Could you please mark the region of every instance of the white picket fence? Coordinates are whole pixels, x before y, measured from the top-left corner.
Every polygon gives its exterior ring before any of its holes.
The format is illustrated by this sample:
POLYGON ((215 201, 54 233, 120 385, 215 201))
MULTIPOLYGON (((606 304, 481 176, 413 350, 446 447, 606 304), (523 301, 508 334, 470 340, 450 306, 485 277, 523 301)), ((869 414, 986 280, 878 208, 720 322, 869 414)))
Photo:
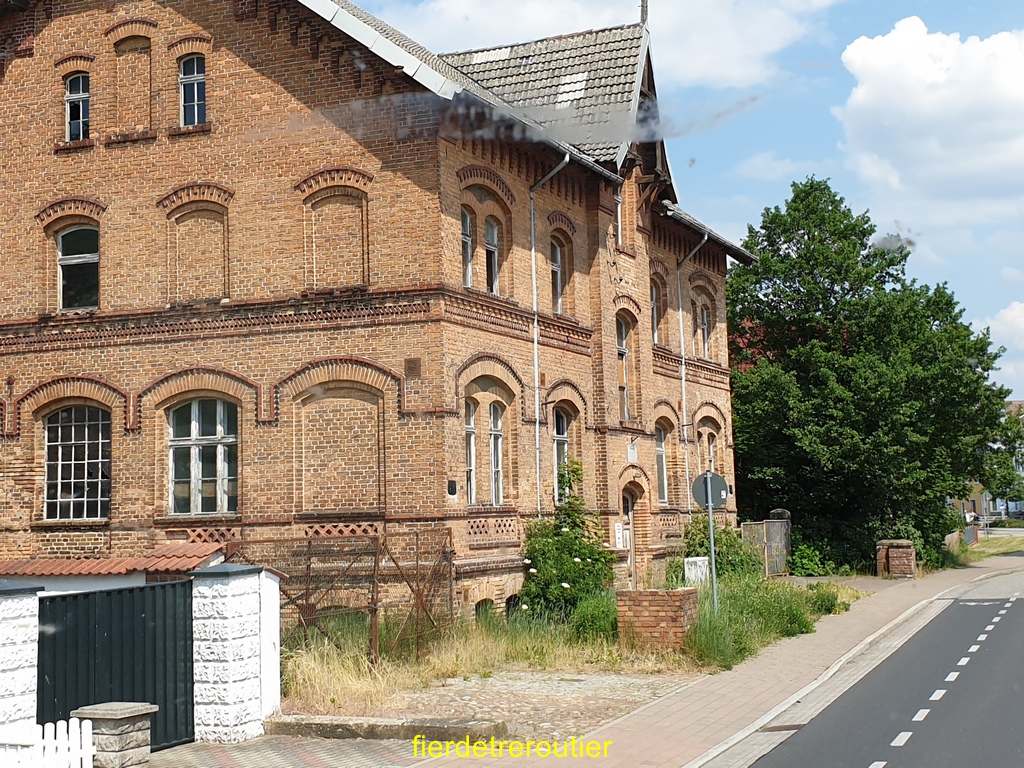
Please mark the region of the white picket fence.
POLYGON ((96 751, 93 742, 92 721, 71 718, 67 721, 32 726, 18 734, 0 733, 0 765, 4 768, 93 768, 96 751))

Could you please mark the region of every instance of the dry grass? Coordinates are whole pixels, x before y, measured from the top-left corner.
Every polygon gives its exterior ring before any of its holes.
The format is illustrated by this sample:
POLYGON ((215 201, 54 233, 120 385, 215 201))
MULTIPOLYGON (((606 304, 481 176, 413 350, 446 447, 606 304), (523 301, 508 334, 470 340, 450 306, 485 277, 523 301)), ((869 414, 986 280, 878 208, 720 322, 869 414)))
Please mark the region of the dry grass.
POLYGON ((968 561, 976 562, 990 556, 1014 553, 1024 551, 1024 537, 1014 536, 982 536, 977 544, 968 550, 968 561))
POLYGON ((628 674, 695 673, 701 670, 695 661, 681 654, 640 650, 624 652, 614 641, 602 640, 579 642, 571 640, 565 627, 544 622, 518 621, 509 626, 497 618, 490 624, 462 624, 446 637, 434 643, 418 662, 386 659, 374 667, 366 659, 365 648, 350 644, 343 650, 321 637, 311 637, 298 647, 285 652, 282 661, 286 710, 315 714, 336 714, 342 710, 349 715, 359 715, 386 710, 399 692, 424 688, 439 680, 472 676, 487 677, 502 671, 539 671, 577 673, 596 671, 628 674))

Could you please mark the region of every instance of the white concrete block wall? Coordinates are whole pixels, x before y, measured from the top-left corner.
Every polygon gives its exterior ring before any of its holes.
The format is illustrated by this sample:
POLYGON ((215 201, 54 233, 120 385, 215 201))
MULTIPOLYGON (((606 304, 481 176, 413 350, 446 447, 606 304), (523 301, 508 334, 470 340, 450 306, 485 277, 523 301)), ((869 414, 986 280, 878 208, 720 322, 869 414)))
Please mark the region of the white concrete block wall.
POLYGON ((249 566, 225 564, 194 573, 193 593, 195 702, 194 707, 195 737, 198 742, 235 743, 259 736, 264 732, 261 677, 262 653, 260 636, 261 618, 261 569, 249 566))
POLYGON ((265 571, 260 576, 261 617, 260 622, 261 654, 261 703, 262 714, 265 718, 279 713, 281 701, 281 655, 280 640, 281 636, 280 605, 280 577, 265 571))
POLYGON ((0 742, 6 734, 16 734, 34 726, 36 722, 37 665, 39 622, 39 601, 36 588, 10 582, 0 582, 0 742))

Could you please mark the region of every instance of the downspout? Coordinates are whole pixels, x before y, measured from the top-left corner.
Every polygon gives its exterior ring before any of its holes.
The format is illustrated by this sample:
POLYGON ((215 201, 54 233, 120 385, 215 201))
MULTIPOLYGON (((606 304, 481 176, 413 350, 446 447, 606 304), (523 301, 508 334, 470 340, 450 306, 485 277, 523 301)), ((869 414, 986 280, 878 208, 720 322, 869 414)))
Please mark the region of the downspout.
POLYGON ((688 504, 687 511, 691 511, 693 506, 692 489, 690 475, 690 451, 688 429, 690 425, 689 421, 687 399, 687 383, 686 360, 683 314, 684 313, 681 274, 683 268, 686 264, 708 241, 709 233, 705 231, 702 239, 677 266, 676 274, 678 310, 678 322, 680 338, 680 347, 681 361, 680 365, 681 379, 682 428, 684 445, 685 481, 688 504))
POLYGON ((531 265, 532 275, 533 344, 534 409, 535 429, 535 474, 537 513, 540 518, 542 507, 541 478, 541 456, 540 419, 541 410, 540 389, 539 332, 538 271, 536 240, 536 221, 535 198, 536 192, 570 163, 571 155, 567 152, 561 162, 550 172, 530 188, 531 265))

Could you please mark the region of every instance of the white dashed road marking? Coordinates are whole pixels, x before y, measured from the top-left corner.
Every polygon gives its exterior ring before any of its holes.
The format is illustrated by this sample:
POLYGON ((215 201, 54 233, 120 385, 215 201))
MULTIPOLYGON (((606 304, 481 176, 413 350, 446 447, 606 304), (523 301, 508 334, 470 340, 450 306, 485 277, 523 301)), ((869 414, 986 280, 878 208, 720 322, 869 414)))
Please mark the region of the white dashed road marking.
POLYGON ((897 747, 901 747, 905 745, 912 735, 912 732, 902 732, 892 741, 890 746, 897 747))
POLYGON ((931 695, 930 700, 935 701, 941 700, 947 691, 944 689, 938 689, 931 695))
POLYGON ((922 721, 927 717, 930 712, 930 709, 921 709, 916 714, 913 719, 914 722, 918 722, 922 721))
POLYGON ((945 679, 946 682, 950 682, 955 681, 958 677, 960 673, 958 672, 950 672, 945 679))
POLYGON ((970 659, 969 657, 964 657, 958 662, 958 666, 965 666, 969 663, 970 659))
POLYGON ((1004 615, 1007 613, 1006 609, 1003 609, 998 612, 999 617, 1000 616, 1004 615))
POLYGON ((986 631, 990 632, 994 630, 994 625, 991 625, 991 624, 986 627, 986 631))
POLYGON ((971 645, 968 652, 971 653, 977 652, 980 648, 980 645, 971 645))
POLYGON ((983 642, 987 639, 988 635, 983 633, 983 634, 979 635, 977 639, 978 642, 983 642))
POLYGON ((880 762, 875 762, 870 765, 869 768, 886 768, 887 763, 886 762, 882 762, 878 761, 880 762))
POLYGON ((992 619, 993 624, 994 623, 997 623, 1001 621, 1001 616, 997 616, 992 619))

